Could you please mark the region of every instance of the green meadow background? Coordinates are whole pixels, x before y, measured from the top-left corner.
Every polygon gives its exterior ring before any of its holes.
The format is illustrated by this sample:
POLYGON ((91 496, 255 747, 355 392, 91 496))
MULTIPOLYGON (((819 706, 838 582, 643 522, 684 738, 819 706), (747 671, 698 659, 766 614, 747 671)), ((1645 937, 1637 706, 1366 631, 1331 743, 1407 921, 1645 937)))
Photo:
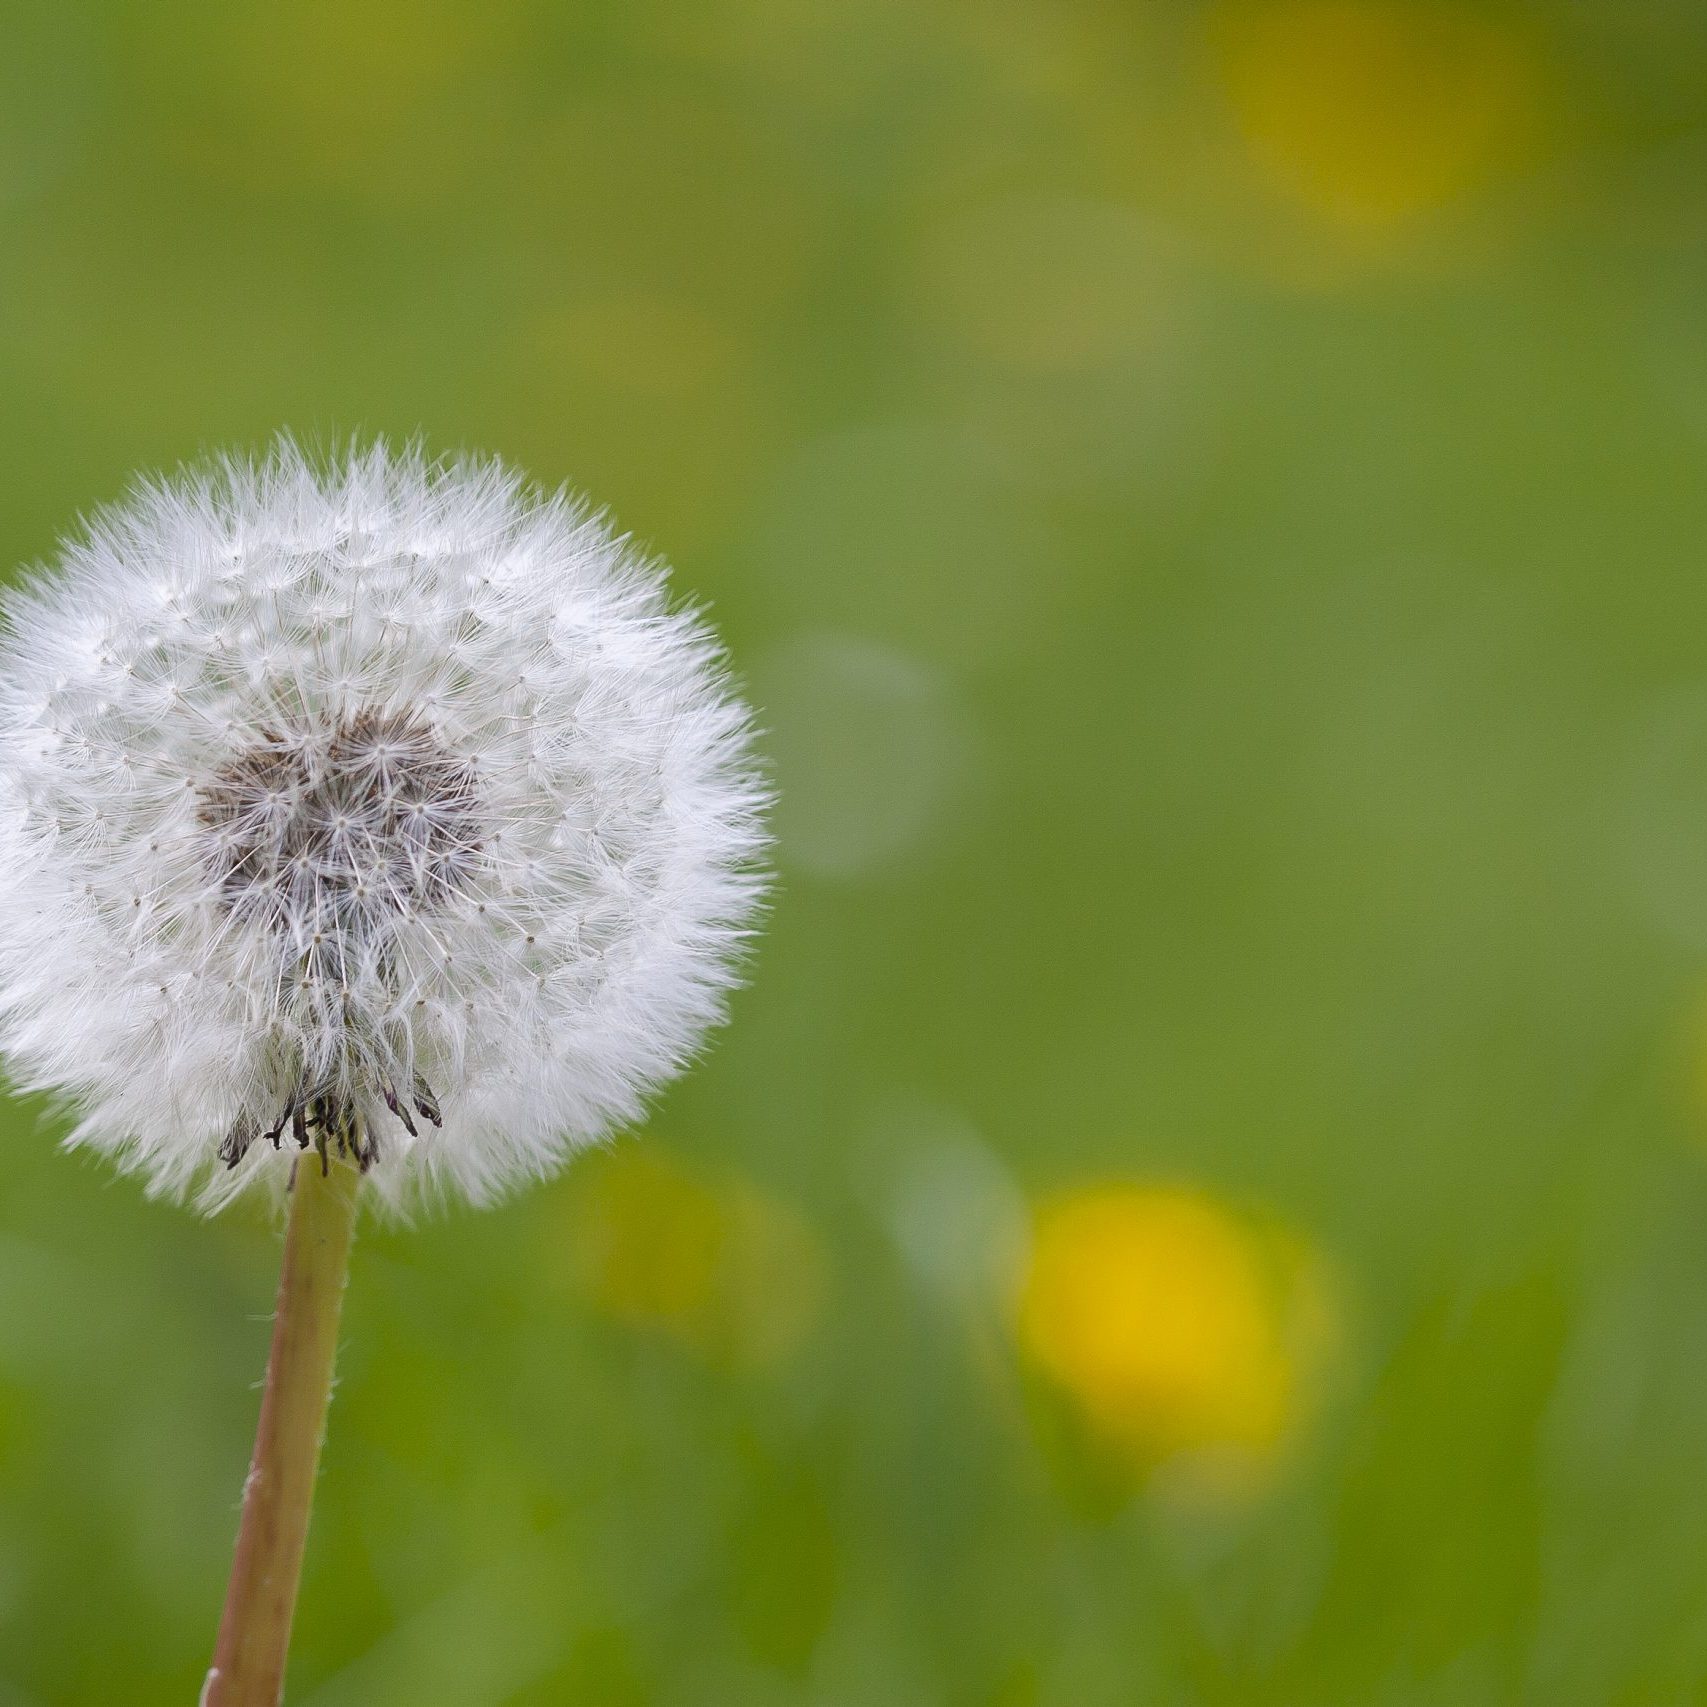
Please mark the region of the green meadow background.
MULTIPOLYGON (((13 5, 0 38, 0 554, 23 565, 130 477, 224 445, 374 432, 490 451, 596 496, 712 610, 760 713, 781 802, 774 914, 729 1028, 641 1131, 501 1209, 361 1234, 288 1698, 302 1707, 1482 1707, 1656 1707, 1707 1701, 1707 13, 1690 0, 654 0, 575 6, 538 0, 13 5)), ((0 1707, 190 1704, 212 1647, 264 1356, 278 1235, 257 1210, 204 1222, 57 1148, 52 1111, 12 1103, 0 1134, 0 1707)))

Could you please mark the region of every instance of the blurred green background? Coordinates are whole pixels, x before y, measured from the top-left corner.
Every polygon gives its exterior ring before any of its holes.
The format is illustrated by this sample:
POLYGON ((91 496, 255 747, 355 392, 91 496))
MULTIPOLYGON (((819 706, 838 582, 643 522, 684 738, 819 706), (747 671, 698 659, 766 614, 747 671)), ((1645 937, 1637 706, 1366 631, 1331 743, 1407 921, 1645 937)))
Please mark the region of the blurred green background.
MULTIPOLYGON (((23 563, 139 469, 271 434, 376 431, 489 450, 594 494, 710 604, 764 718, 782 801, 775 917, 728 1031, 645 1131, 500 1210, 362 1236, 290 1691, 302 1707, 1050 1707, 1707 1701, 1707 201, 1707 14, 1691 0, 1148 0, 317 1, 9 7, 0 57, 0 556, 23 563)), ((42 1109, 12 1108, 0 1180, 0 1707, 192 1702, 212 1643, 254 1418, 278 1242, 255 1212, 204 1224, 55 1149, 42 1109)))

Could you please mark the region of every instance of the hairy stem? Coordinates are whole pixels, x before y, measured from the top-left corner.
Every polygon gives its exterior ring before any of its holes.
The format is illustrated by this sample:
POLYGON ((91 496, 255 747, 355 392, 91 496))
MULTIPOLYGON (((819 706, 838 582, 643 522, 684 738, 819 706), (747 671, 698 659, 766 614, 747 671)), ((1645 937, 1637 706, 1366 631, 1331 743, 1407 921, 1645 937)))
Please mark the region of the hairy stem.
POLYGON ((357 1168, 338 1158, 328 1160, 310 1151, 301 1156, 295 1172, 273 1334, 252 1464, 245 1487, 236 1551, 213 1661, 201 1695, 201 1707, 276 1707, 281 1698, 288 1645, 329 1398, 360 1176, 357 1168))

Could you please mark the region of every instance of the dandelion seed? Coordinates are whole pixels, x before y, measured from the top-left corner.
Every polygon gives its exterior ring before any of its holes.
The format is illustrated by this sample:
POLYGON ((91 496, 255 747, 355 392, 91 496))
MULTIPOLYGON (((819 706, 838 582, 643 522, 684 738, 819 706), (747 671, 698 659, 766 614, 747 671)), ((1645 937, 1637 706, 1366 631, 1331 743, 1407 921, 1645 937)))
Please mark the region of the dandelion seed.
POLYGON ((450 1193, 483 1203, 639 1112, 645 1094, 681 1068, 715 1019, 754 914, 763 794, 750 762, 747 712, 729 693, 715 642, 695 615, 670 609, 660 571, 576 501, 537 493, 493 461, 437 462, 376 446, 318 465, 284 440, 269 453, 144 485, 65 548, 57 566, 9 599, 0 684, 0 1047, 21 1084, 63 1092, 80 1112, 71 1138, 210 1208, 266 1181, 281 1187, 302 1148, 349 1155, 389 1205, 450 1193))

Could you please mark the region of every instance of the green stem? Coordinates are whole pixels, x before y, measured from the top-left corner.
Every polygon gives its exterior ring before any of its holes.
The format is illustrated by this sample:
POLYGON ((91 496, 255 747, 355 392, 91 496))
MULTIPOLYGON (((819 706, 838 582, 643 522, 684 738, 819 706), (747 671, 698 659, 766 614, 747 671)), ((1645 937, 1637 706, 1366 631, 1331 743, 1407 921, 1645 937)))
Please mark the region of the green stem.
POLYGON ((334 1157, 327 1165, 311 1151, 301 1156, 295 1171, 272 1342, 251 1469, 245 1487, 236 1551, 213 1661, 200 1698, 201 1707, 276 1707, 281 1698, 288 1645, 333 1374, 341 1302, 346 1280, 360 1174, 356 1167, 334 1157))

